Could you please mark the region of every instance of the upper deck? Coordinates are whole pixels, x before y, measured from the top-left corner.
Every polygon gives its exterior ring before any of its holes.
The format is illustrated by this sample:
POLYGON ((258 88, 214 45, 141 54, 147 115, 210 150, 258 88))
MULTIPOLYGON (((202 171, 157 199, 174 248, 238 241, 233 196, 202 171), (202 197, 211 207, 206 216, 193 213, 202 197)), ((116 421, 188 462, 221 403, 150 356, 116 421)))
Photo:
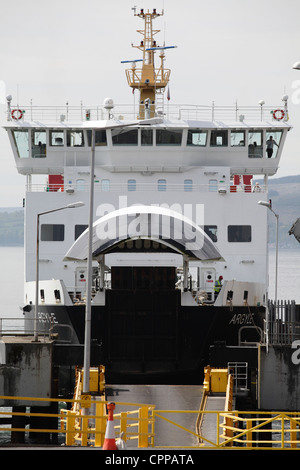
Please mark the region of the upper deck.
POLYGON ((4 126, 8 132, 18 171, 22 174, 63 174, 65 167, 90 166, 91 130, 96 129, 95 165, 111 172, 125 171, 182 172, 193 167, 206 166, 230 167, 230 174, 259 174, 274 175, 277 170, 287 133, 291 128, 287 121, 287 111, 278 107, 247 107, 167 106, 164 112, 156 113, 160 119, 160 124, 142 124, 136 120, 134 110, 131 115, 129 107, 71 107, 21 107, 9 111, 7 122, 4 126), (272 157, 267 154, 266 143, 272 135, 274 142, 272 157), (280 108, 280 113, 274 112, 280 108))

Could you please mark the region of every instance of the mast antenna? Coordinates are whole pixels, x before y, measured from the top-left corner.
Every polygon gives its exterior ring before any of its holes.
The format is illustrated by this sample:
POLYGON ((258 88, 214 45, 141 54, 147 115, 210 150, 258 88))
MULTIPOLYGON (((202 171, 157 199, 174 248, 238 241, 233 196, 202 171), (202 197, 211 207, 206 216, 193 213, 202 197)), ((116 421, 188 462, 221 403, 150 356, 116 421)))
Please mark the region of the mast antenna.
POLYGON ((147 116, 150 109, 150 116, 153 117, 156 115, 156 104, 158 92, 161 96, 168 84, 170 76, 170 69, 165 69, 164 66, 165 55, 164 51, 167 49, 172 49, 177 46, 159 46, 154 37, 161 31, 153 28, 153 20, 163 15, 165 12, 159 13, 154 8, 152 11, 141 9, 138 13, 134 6, 134 16, 137 16, 144 21, 144 29, 137 30, 143 37, 139 45, 131 45, 141 51, 143 55, 142 64, 142 68, 137 68, 135 63, 140 60, 126 61, 122 61, 122 63, 132 62, 132 68, 125 70, 129 86, 134 90, 136 89, 140 91, 139 114, 138 118, 141 119, 145 117, 145 107, 147 107, 147 116), (155 69, 154 58, 156 52, 159 52, 160 66, 155 69))

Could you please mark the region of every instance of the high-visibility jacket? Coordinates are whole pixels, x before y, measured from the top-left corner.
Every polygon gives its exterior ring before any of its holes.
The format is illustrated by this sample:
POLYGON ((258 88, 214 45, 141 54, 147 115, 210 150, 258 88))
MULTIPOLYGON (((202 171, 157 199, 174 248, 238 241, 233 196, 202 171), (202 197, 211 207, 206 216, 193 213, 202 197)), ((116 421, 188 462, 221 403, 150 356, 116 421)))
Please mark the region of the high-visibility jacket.
POLYGON ((214 291, 218 293, 220 292, 222 285, 221 281, 217 280, 216 279, 214 287, 214 291))

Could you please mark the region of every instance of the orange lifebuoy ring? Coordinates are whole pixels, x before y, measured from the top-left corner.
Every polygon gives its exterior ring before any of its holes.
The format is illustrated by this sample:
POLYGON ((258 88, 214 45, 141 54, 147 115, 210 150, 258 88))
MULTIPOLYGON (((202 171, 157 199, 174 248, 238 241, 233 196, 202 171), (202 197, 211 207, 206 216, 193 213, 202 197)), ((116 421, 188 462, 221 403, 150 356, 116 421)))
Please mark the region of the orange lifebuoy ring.
POLYGON ((273 113, 273 117, 274 119, 279 121, 283 119, 285 114, 285 112, 281 109, 276 109, 273 113), (277 113, 280 113, 280 115, 278 118, 277 113))
POLYGON ((11 113, 12 118, 15 120, 19 120, 23 117, 23 113, 22 110, 18 109, 14 109, 11 113), (15 115, 16 114, 18 115, 15 115))

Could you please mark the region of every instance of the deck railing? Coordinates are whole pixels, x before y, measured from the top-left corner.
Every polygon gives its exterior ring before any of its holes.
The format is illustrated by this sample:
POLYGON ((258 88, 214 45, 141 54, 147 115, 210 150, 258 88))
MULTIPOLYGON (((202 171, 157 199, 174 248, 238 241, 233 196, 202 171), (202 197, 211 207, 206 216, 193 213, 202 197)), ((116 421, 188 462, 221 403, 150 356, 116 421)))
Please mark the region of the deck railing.
MULTIPOLYGON (((215 183, 210 185, 206 184, 190 184, 192 185, 166 183, 162 186, 157 183, 129 183, 131 182, 102 184, 101 181, 95 181, 94 188, 95 192, 117 192, 121 193, 148 192, 152 192, 156 191, 163 192, 179 192, 215 192, 242 193, 244 192, 251 193, 253 188, 251 185, 234 185, 219 183, 215 183)), ((44 183, 46 184, 28 184, 26 188, 26 192, 82 192, 89 192, 90 184, 79 184, 81 185, 71 184, 61 185, 44 183)), ((260 189, 261 193, 266 192, 265 186, 261 184, 260 189)))
MULTIPOLYGON (((137 119, 139 108, 138 99, 129 104, 116 104, 112 110, 108 110, 100 105, 84 105, 83 103, 78 106, 69 105, 69 103, 59 106, 38 106, 34 105, 24 106, 12 105, 11 110, 17 109, 22 111, 22 119, 25 121, 70 122, 77 122, 101 120, 105 120, 111 117, 122 120, 133 120, 137 119)), ((273 111, 284 108, 282 104, 275 106, 241 106, 237 104, 232 106, 219 106, 214 104, 206 105, 174 104, 166 103, 158 112, 168 119, 181 119, 217 121, 246 122, 257 121, 270 121, 274 120, 273 111)), ((8 120, 11 120, 11 114, 7 112, 8 120)), ((284 119, 289 119, 286 113, 284 119)))
POLYGON ((265 329, 268 340, 268 344, 273 345, 291 345, 295 341, 300 340, 300 325, 299 318, 297 318, 296 305, 295 301, 281 301, 276 302, 268 301, 268 313, 266 321, 265 329))

